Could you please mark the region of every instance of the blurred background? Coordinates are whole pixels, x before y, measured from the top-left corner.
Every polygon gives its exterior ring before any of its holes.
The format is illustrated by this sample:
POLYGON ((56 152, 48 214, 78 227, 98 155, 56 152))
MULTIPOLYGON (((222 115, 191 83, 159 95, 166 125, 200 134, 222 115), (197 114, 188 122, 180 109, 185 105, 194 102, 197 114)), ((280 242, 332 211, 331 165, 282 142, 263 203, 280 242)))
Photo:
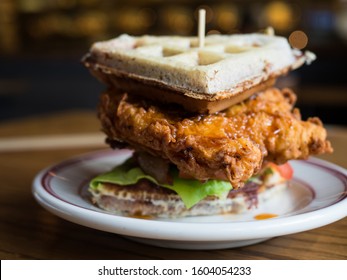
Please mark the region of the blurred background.
POLYGON ((80 63, 80 59, 87 51, 94 41, 108 39, 123 33, 134 35, 150 34, 157 35, 165 34, 188 35, 195 35, 197 28, 197 10, 203 6, 207 12, 207 20, 206 32, 228 34, 248 32, 256 32, 270 26, 274 28, 276 34, 287 37, 292 45, 297 48, 314 52, 318 58, 312 65, 303 67, 279 81, 280 85, 293 87, 298 95, 298 104, 304 117, 318 115, 325 123, 347 125, 347 72, 345 68, 347 64, 347 0, 256 1, 248 0, 218 1, 191 1, 138 0, 116 1, 94 0, 0 0, 0 123, 8 120, 72 110, 95 110, 99 94, 105 87, 96 81, 80 63))

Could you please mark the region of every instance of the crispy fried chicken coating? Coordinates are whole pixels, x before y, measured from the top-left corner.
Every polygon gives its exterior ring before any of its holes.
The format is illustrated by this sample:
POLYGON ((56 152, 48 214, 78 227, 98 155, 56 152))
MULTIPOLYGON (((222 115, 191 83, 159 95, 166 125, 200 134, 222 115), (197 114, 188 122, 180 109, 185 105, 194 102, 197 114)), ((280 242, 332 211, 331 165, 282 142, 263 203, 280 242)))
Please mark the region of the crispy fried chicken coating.
POLYGON ((208 115, 193 115, 180 109, 161 105, 134 97, 112 91, 107 91, 102 95, 99 110, 99 117, 102 123, 103 130, 107 136, 107 141, 112 146, 128 145, 136 150, 144 151, 167 160, 175 164, 182 174, 200 180, 215 178, 229 180, 235 189, 240 187, 253 175, 259 171, 264 161, 270 161, 280 164, 292 159, 305 159, 310 155, 332 152, 330 142, 326 140, 327 134, 319 118, 312 118, 302 122, 299 110, 293 107, 296 100, 295 94, 288 89, 280 90, 273 87, 263 92, 255 95, 245 101, 231 107, 224 111, 208 115))

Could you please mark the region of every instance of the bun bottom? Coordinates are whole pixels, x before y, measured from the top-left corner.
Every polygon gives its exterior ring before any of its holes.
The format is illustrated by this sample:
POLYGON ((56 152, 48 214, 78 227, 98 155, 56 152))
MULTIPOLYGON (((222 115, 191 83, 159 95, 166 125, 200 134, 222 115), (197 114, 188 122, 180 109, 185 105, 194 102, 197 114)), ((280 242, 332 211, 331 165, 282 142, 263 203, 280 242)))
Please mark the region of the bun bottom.
POLYGON ((133 217, 152 218, 150 217, 167 218, 176 218, 190 216, 202 216, 224 214, 238 214, 249 210, 253 206, 250 200, 256 199, 256 205, 260 205, 271 199, 275 199, 276 196, 287 188, 287 181, 270 187, 262 187, 250 196, 248 191, 243 192, 239 191, 234 195, 229 194, 227 198, 221 199, 214 197, 210 197, 201 201, 188 210, 178 195, 171 191, 161 191, 157 194, 155 189, 152 191, 147 191, 141 188, 141 192, 132 192, 130 188, 128 192, 125 187, 109 184, 105 184, 100 191, 90 190, 92 197, 92 201, 100 208, 110 213, 133 217))

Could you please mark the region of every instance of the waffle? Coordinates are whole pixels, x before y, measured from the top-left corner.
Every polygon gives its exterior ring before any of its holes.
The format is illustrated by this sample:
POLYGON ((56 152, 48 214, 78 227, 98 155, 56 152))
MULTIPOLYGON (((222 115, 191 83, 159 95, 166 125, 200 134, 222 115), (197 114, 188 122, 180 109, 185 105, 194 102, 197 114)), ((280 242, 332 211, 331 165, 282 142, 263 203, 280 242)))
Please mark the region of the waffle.
POLYGON ((263 186, 256 190, 245 192, 238 192, 231 196, 232 192, 225 198, 208 197, 198 203, 191 208, 187 209, 179 195, 164 188, 148 188, 143 186, 149 182, 142 182, 141 188, 134 186, 120 186, 112 184, 103 184, 96 190, 90 188, 89 190, 92 196, 93 203, 106 211, 111 213, 133 217, 151 218, 155 217, 160 218, 176 218, 190 216, 199 216, 228 214, 232 213, 237 214, 243 213, 262 204, 276 196, 280 195, 286 191, 287 187, 287 182, 277 182, 273 185, 263 186))
POLYGON ((296 50, 291 49, 286 39, 282 37, 255 33, 242 35, 214 35, 206 36, 204 48, 198 48, 198 39, 194 37, 166 36, 147 36, 135 37, 127 35, 122 35, 112 40, 94 43, 89 52, 83 59, 85 66, 89 68, 93 75, 105 83, 126 92, 138 94, 154 99, 182 104, 187 110, 212 113, 221 110, 248 97, 255 92, 262 90, 272 85, 277 77, 299 67, 307 60, 307 56, 296 50))

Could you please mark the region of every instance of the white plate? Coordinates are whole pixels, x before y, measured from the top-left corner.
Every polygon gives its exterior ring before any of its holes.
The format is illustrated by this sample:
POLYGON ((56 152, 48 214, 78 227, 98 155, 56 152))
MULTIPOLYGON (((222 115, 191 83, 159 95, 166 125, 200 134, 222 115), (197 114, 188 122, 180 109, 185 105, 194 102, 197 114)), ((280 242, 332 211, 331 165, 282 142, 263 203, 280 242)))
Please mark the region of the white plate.
POLYGON ((295 161, 291 162, 294 169, 294 177, 289 188, 272 199, 261 205, 256 209, 243 214, 234 214, 174 219, 143 219, 109 214, 93 205, 90 201, 87 190, 89 180, 96 175, 106 171, 125 160, 131 154, 126 149, 117 151, 103 151, 91 153, 67 160, 42 171, 37 175, 33 183, 33 193, 36 199, 44 208, 62 218, 85 226, 122 235, 139 242, 165 247, 187 249, 213 249, 237 247, 253 244, 273 237, 305 231, 329 224, 347 216, 347 170, 327 162, 312 158, 306 161, 295 161), (254 219, 256 215, 264 213, 276 214, 276 218, 261 220, 254 219))

